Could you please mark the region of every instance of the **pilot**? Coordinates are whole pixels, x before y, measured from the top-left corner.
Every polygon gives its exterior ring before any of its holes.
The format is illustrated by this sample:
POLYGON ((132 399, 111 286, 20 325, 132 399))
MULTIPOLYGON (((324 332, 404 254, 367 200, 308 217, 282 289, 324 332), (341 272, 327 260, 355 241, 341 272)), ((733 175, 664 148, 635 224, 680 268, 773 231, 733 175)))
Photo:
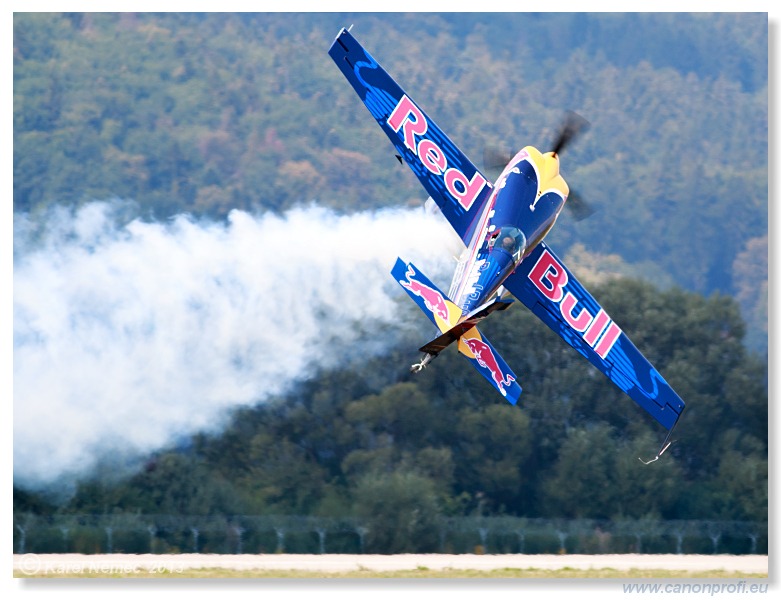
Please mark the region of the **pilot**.
POLYGON ((512 254, 515 248, 515 239, 509 235, 502 238, 502 248, 512 254))

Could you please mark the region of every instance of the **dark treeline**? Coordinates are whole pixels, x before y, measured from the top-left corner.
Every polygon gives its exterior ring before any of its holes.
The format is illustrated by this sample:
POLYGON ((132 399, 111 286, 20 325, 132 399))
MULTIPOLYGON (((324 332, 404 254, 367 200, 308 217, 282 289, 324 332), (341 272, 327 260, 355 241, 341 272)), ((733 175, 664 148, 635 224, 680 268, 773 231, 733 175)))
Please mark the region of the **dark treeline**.
POLYGON ((532 518, 697 520, 766 522, 768 512, 766 367, 741 344, 744 327, 734 301, 717 295, 709 299, 676 289, 661 293, 646 283, 621 278, 594 288, 607 308, 689 403, 675 435, 676 442, 658 462, 643 466, 638 459, 652 457, 665 431, 527 311, 516 307, 486 325, 487 332, 522 376, 522 407, 507 405, 455 353, 445 352, 423 374, 412 376, 407 371, 412 346, 358 367, 322 373, 286 397, 237 412, 223 434, 198 435, 174 449, 157 453, 133 476, 118 481, 105 472, 80 483, 67 504, 48 505, 39 497, 18 491, 14 508, 19 512, 71 514, 292 515, 363 518, 376 538, 369 537, 370 547, 384 551, 419 550, 416 526, 427 532, 437 518, 506 515, 532 518), (393 531, 408 532, 397 539, 393 531))
POLYGON ((48 504, 44 497, 15 489, 14 510, 42 513, 273 514, 365 517, 383 525, 374 531, 413 527, 437 516, 498 515, 584 519, 629 518, 767 521, 767 361, 767 258, 767 17, 762 14, 698 15, 603 15, 75 14, 15 13, 14 18, 14 211, 35 214, 56 203, 76 204, 115 197, 135 200, 142 218, 163 218, 184 212, 221 219, 231 210, 278 211, 313 200, 346 212, 419 202, 426 196, 412 174, 397 165, 390 145, 325 53, 340 26, 355 23, 354 34, 476 163, 485 144, 547 146, 568 108, 587 116, 593 127, 565 156, 564 175, 599 211, 581 224, 563 218, 552 235, 556 250, 647 279, 617 278, 593 286, 595 296, 688 403, 673 445, 663 459, 645 467, 636 459, 653 456, 664 432, 639 409, 526 311, 517 307, 488 322, 485 330, 523 381, 522 408, 507 406, 453 354, 446 353, 419 377, 405 372, 420 339, 359 367, 322 373, 286 397, 237 413, 222 435, 196 437, 153 457, 131 478, 83 480, 66 504, 48 504))

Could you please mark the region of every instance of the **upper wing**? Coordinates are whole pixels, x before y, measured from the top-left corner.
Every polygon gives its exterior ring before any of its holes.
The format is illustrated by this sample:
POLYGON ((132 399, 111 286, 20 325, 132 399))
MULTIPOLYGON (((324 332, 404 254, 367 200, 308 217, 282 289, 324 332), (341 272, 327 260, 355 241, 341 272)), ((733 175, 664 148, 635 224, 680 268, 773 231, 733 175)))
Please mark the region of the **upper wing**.
POLYGON ((467 246, 475 232, 480 214, 491 193, 491 185, 470 161, 411 99, 349 32, 343 28, 329 50, 329 54, 354 88, 373 116, 467 246))
POLYGON ((647 360, 545 243, 541 242, 505 282, 505 287, 562 338, 584 356, 668 430, 672 430, 684 408, 684 403, 659 373, 647 360))

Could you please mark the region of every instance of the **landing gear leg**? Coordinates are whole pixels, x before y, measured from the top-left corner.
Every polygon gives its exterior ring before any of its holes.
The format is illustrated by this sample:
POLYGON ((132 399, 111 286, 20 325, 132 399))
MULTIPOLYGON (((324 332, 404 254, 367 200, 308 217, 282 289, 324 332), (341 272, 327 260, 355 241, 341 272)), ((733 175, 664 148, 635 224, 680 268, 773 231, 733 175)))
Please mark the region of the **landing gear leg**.
POLYGON ((428 363, 437 356, 434 354, 427 353, 423 358, 420 363, 413 364, 410 369, 411 372, 416 373, 422 371, 422 369, 426 367, 428 363))

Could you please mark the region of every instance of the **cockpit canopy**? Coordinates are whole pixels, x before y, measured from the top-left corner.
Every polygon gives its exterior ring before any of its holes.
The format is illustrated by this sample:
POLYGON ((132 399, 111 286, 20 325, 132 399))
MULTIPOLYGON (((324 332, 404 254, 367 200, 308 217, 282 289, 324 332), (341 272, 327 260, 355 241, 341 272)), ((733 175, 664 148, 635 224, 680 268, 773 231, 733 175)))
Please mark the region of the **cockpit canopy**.
POLYGON ((525 236, 521 230, 512 226, 505 226, 500 228, 498 234, 492 237, 491 248, 493 250, 499 249, 504 251, 511 255, 514 263, 518 263, 522 259, 526 246, 527 241, 525 236))

